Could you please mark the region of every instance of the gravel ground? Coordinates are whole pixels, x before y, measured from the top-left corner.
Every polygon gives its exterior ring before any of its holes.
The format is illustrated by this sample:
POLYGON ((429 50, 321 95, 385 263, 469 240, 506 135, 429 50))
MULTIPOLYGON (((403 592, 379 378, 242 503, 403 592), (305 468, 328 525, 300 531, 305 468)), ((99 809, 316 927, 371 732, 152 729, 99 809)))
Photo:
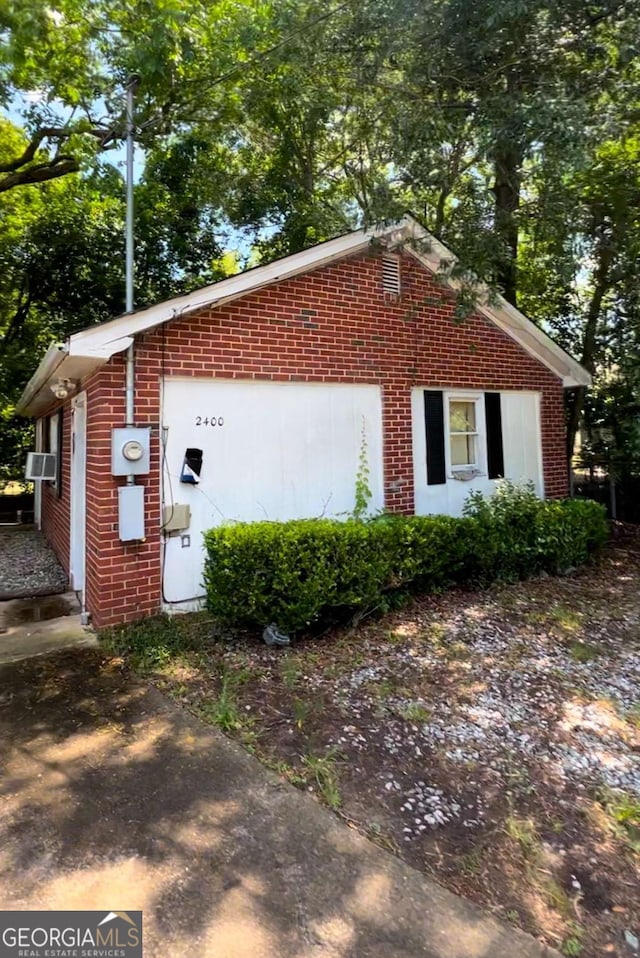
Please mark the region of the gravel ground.
POLYGON ((0 530, 0 600, 23 597, 55 594, 64 592, 67 586, 67 578, 55 555, 40 532, 34 529, 11 528, 0 530))

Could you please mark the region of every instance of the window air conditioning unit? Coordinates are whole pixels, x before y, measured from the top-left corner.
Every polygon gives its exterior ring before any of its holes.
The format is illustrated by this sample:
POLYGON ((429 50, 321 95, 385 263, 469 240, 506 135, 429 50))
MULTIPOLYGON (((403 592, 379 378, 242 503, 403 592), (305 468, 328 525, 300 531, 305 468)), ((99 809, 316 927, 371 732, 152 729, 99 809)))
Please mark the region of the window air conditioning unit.
POLYGON ((57 469, 57 455, 53 453, 28 452, 25 474, 26 480, 55 480, 57 469))

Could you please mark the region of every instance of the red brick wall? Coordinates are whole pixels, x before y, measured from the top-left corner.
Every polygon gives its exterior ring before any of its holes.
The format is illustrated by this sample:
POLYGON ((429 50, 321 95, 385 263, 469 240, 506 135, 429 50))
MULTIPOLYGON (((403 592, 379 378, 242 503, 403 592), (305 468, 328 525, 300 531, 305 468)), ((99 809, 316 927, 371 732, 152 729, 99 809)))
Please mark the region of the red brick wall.
POLYGON ((562 381, 482 316, 472 316, 460 325, 454 321, 453 300, 411 256, 402 258, 403 295, 399 301, 383 297, 379 254, 370 253, 279 283, 218 309, 205 309, 178 319, 136 341, 136 425, 152 425, 152 473, 145 478, 147 538, 143 544, 123 545, 117 539, 117 486, 123 482, 110 476, 110 428, 124 424, 124 358, 119 354, 86 384, 88 392, 88 513, 87 604, 97 626, 140 617, 158 610, 161 602, 161 558, 159 468, 160 383, 162 375, 207 376, 231 379, 373 383, 382 386, 383 402, 385 495, 387 509, 413 512, 413 476, 410 392, 413 385, 491 390, 524 389, 542 392, 542 438, 545 487, 547 496, 567 495, 567 474, 564 442, 562 381))
POLYGON ((125 478, 114 478, 111 474, 111 428, 125 425, 124 391, 125 387, 125 364, 123 355, 118 355, 84 385, 87 391, 87 517, 86 604, 97 626, 139 618, 159 610, 161 599, 160 511, 159 464, 159 378, 147 371, 142 356, 136 366, 136 425, 152 424, 152 451, 150 476, 138 478, 138 482, 145 485, 147 540, 139 543, 120 543, 118 536, 118 486, 126 484, 125 478))
MULTIPOLYGON (((42 531, 54 550, 65 571, 69 576, 70 524, 70 474, 71 452, 71 428, 72 418, 70 404, 68 403, 57 410, 63 418, 62 425, 61 473, 60 496, 49 482, 42 482, 41 523, 42 531)), ((49 427, 47 418, 42 425, 46 432, 49 427)))

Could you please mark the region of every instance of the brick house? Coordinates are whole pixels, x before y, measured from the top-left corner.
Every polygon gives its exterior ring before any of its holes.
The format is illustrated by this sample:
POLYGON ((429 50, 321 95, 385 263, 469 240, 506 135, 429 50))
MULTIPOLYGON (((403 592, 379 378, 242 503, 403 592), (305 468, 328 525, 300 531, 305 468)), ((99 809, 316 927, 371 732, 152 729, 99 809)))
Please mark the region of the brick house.
POLYGON ((590 383, 586 371, 516 309, 498 297, 479 297, 475 313, 456 323, 455 280, 443 278, 442 267, 453 255, 408 215, 394 226, 354 232, 182 296, 84 330, 50 347, 20 400, 19 413, 36 418, 37 450, 57 453, 55 480, 36 483, 36 516, 97 627, 172 609, 196 608, 202 594, 202 531, 223 521, 345 515, 353 509, 359 462, 368 465, 372 509, 459 514, 470 490, 491 491, 500 477, 533 482, 540 495, 560 498, 568 493, 562 389, 590 383))

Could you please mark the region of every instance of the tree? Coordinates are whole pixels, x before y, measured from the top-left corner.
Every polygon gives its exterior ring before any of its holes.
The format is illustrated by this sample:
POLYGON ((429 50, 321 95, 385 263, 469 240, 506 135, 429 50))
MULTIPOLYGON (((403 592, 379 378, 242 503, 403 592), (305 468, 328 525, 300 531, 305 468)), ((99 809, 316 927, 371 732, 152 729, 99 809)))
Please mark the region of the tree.
MULTIPOLYGON (((70 333, 122 313, 124 306, 124 189, 121 175, 112 166, 101 166, 90 176, 73 175, 44 183, 37 189, 8 191, 0 195, 0 217, 4 226, 0 234, 0 416, 3 422, 0 475, 20 475, 25 450, 31 442, 30 423, 12 420, 14 407, 39 358, 53 341, 64 341, 70 333)), ((138 232, 145 238, 136 248, 137 302, 141 306, 189 290, 224 275, 215 214, 201 203, 188 181, 198 160, 196 148, 190 152, 176 151, 149 157, 148 173, 137 186, 138 232)), ((22 132, 6 121, 0 123, 0 156, 24 143, 22 132)))
MULTIPOLYGON (((633 163, 628 152, 638 118, 640 23, 637 0, 565 0, 561 5, 542 0, 363 0, 337 0, 325 10, 308 0, 186 2, 97 0, 87 8, 80 0, 59 0, 54 12, 40 0, 13 0, 0 43, 0 90, 7 104, 20 92, 34 101, 24 109, 29 139, 17 141, 0 156, 0 197, 39 178, 61 180, 69 169, 96 170, 102 152, 122 138, 122 90, 133 72, 142 77, 137 96, 137 137, 147 156, 147 173, 137 188, 139 302, 148 302, 216 275, 225 228, 243 229, 254 240, 253 257, 267 258, 295 251, 359 223, 393 218, 405 208, 415 209, 479 279, 488 281, 576 352, 595 371, 610 363, 611 343, 626 341, 638 311, 631 291, 635 236, 633 163)), ((585 396, 579 390, 570 409, 569 446, 571 450, 585 396)), ((98 192, 108 196, 114 185, 102 172, 98 192)))

